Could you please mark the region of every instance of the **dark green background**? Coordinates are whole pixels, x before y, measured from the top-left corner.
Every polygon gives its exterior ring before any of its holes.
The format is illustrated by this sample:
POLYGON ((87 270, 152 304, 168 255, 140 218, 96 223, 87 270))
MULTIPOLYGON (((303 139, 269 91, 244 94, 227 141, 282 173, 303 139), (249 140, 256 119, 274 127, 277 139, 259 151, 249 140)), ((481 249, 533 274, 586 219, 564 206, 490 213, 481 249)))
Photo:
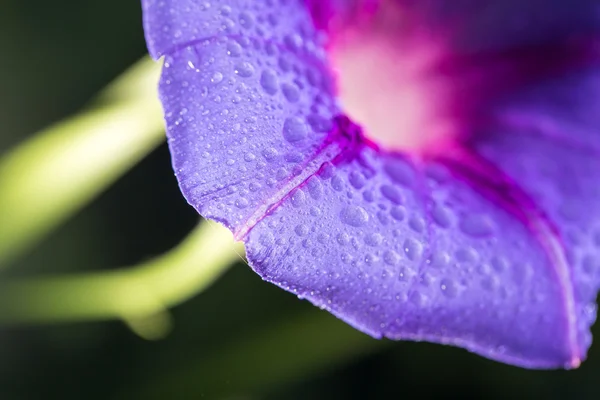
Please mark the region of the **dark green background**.
MULTIPOLYGON (((508 397, 600 399, 600 345, 593 346, 588 359, 579 370, 546 372, 523 370, 491 362, 458 349, 426 344, 377 342, 336 321, 333 317, 262 281, 241 263, 202 295, 173 310, 176 328, 167 339, 150 343, 135 336, 121 322, 72 324, 40 327, 5 327, 0 329, 0 399, 144 399, 148 398, 223 399, 351 399, 471 396, 491 399, 508 397)), ((0 152, 23 140, 37 130, 81 109, 102 87, 145 53, 139 3, 135 0, 0 0, 0 152)), ((171 248, 195 225, 197 217, 181 197, 171 171, 168 151, 162 146, 101 197, 14 265, 8 275, 89 270, 139 262, 171 248)))

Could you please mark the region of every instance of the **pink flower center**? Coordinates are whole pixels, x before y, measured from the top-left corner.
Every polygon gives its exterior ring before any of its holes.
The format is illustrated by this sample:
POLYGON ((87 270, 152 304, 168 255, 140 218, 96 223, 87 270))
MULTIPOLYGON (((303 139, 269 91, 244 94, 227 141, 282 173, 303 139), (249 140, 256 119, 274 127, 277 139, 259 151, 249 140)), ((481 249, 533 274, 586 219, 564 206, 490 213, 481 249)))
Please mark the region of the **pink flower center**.
POLYGON ((580 38, 566 38, 563 42, 511 48, 472 52, 457 49, 460 20, 438 21, 438 25, 432 24, 422 10, 404 0, 347 0, 343 2, 315 0, 307 0, 317 26, 328 33, 328 57, 336 78, 338 95, 347 116, 363 128, 364 137, 379 148, 387 151, 402 152, 421 158, 434 158, 443 157, 458 147, 463 147, 494 118, 490 107, 504 95, 524 86, 563 72, 576 64, 587 63, 591 54, 597 60, 597 52, 590 52, 590 41, 580 38))
POLYGON ((453 95, 449 79, 435 72, 434 66, 443 59, 442 41, 413 23, 410 16, 392 1, 383 1, 370 13, 362 13, 339 25, 339 29, 332 35, 328 50, 330 61, 336 75, 338 94, 345 111, 351 119, 363 127, 365 136, 380 147, 387 150, 408 152, 412 154, 426 154, 438 151, 445 144, 453 142, 458 133, 451 105, 453 95))

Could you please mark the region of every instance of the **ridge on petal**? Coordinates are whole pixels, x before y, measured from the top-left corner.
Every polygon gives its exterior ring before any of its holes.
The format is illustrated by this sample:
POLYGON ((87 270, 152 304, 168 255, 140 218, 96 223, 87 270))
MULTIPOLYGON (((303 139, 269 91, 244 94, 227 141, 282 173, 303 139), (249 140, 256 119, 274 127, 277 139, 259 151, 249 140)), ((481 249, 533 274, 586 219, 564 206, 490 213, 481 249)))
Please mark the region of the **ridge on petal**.
POLYGON ((454 153, 446 154, 442 161, 448 164, 459 179, 463 179, 478 192, 522 222, 544 251, 546 255, 550 266, 554 269, 562 294, 566 324, 567 336, 572 356, 565 366, 572 368, 578 367, 585 356, 578 335, 578 327, 572 271, 566 258, 565 249, 558 229, 543 211, 537 206, 535 201, 518 185, 493 164, 488 161, 471 149, 457 148, 454 153))

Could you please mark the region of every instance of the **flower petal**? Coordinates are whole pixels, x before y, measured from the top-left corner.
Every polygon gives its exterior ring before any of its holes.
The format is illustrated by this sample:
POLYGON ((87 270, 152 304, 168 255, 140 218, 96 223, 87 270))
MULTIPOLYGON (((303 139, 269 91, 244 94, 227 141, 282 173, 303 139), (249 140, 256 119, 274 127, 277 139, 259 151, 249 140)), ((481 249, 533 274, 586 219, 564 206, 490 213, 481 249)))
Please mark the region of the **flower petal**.
POLYGON ((573 316, 580 345, 584 350, 592 343, 589 329, 596 319, 596 296, 600 287, 600 184, 600 113, 600 70, 596 67, 585 71, 580 71, 564 78, 535 87, 509 103, 499 114, 505 128, 480 137, 475 145, 482 154, 494 163, 530 194, 551 223, 560 242, 560 251, 565 254, 569 287, 562 289, 572 292, 573 316))
POLYGON ((177 50, 205 39, 221 36, 240 36, 282 43, 288 35, 295 33, 301 35, 303 39, 310 39, 316 33, 303 0, 230 0, 226 2, 191 0, 142 0, 145 35, 150 54, 155 58, 172 53, 177 50))
MULTIPOLYGON (((246 243, 249 263, 264 278, 307 299, 373 336, 439 342, 464 347, 487 357, 523 366, 543 368, 578 365, 590 343, 588 328, 594 318, 593 298, 599 286, 596 250, 600 241, 594 217, 582 223, 579 206, 594 210, 597 191, 593 189, 594 172, 599 170, 594 157, 569 151, 573 146, 587 146, 593 134, 591 116, 567 115, 560 102, 580 105, 582 98, 559 85, 552 96, 558 102, 547 102, 551 85, 524 95, 504 108, 500 118, 504 134, 487 132, 474 143, 473 164, 453 165, 452 157, 437 164, 417 164, 401 155, 385 153, 356 143, 360 134, 343 119, 333 95, 333 85, 320 38, 306 2, 299 0, 232 0, 227 6, 189 0, 172 1, 144 0, 146 37, 153 57, 166 56, 160 88, 174 168, 186 199, 204 216, 222 222, 246 243), (488 161, 491 170, 513 178, 505 207, 467 177, 488 161), (570 145, 560 149, 555 139, 545 141, 524 132, 523 125, 537 127, 541 120, 545 136, 550 125, 552 134, 570 145), (519 212, 519 205, 529 206, 531 200, 535 225, 519 212), (562 169, 551 166, 560 155, 562 169), (550 182, 538 191, 538 182, 550 182), (567 132, 581 133, 575 140, 567 132), (540 120, 548 112, 553 118, 540 120)), ((517 2, 399 1, 415 7, 426 21, 446 27, 453 20, 456 44, 475 50, 544 42, 575 31, 584 35, 599 28, 595 2, 579 0, 580 7, 567 7, 556 1, 531 1, 525 10, 517 2), (504 26, 518 15, 527 23, 504 26), (532 16, 541 17, 539 23, 530 23, 532 16)), ((491 190, 500 196, 503 185, 491 190)), ((338 1, 337 6, 355 3, 338 1)))
POLYGON ((253 268, 266 279, 328 310, 357 328, 374 336, 398 339, 424 340, 461 346, 491 358, 528 367, 555 367, 570 364, 572 356, 560 287, 540 246, 521 223, 473 191, 471 187, 453 178, 442 165, 430 165, 425 174, 396 155, 382 155, 365 148, 358 158, 326 166, 259 223, 250 233, 247 245, 247 254, 253 268))
MULTIPOLYGON (((329 141, 332 117, 340 113, 332 96, 332 82, 324 67, 323 55, 318 45, 307 36, 291 33, 280 41, 244 36, 219 37, 203 40, 169 53, 166 57, 160 88, 167 124, 167 132, 175 170, 181 187, 187 199, 203 216, 223 222, 240 238, 293 188, 317 170, 323 162, 341 152, 339 141, 329 141)), ((243 13, 232 12, 232 16, 242 18, 243 13)), ((294 13, 302 14, 303 10, 299 8, 294 13)))

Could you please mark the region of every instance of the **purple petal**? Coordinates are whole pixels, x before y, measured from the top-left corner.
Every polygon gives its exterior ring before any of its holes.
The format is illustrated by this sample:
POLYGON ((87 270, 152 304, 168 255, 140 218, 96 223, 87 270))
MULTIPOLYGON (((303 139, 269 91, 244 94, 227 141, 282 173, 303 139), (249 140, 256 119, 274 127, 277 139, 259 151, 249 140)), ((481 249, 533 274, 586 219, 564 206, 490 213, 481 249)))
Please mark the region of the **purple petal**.
MULTIPOLYGON (((320 167, 323 161, 340 152, 339 143, 325 143, 332 125, 331 120, 339 112, 332 95, 332 81, 325 71, 322 51, 309 37, 294 35, 269 39, 236 35, 195 41, 167 54, 160 86, 160 93, 166 116, 169 142, 174 166, 180 185, 188 200, 203 216, 223 222, 240 238, 292 189, 320 167)), ((226 17, 220 16, 220 25, 235 17, 235 27, 240 26, 242 17, 247 22, 250 18, 246 12, 228 12, 226 17)), ((203 26, 204 13, 189 14, 189 25, 203 26)), ((295 2, 297 8, 287 10, 309 21, 308 13, 295 2)), ((210 22, 220 14, 210 13, 210 22)), ((161 52, 165 45, 157 45, 156 51, 161 52)), ((270 25, 271 21, 263 21, 259 26, 270 25)))
POLYGON ((142 0, 146 40, 151 55, 156 58, 166 54, 172 54, 185 47, 206 39, 225 36, 250 38, 281 45, 288 41, 293 45, 296 40, 310 40, 314 37, 315 29, 303 0, 230 0, 226 2, 193 0, 142 0), (294 33, 297 37, 289 35, 294 33))
POLYGON ((577 332, 577 340, 584 351, 592 343, 589 328, 596 319, 596 297, 600 284, 600 218, 598 205, 600 200, 600 115, 597 111, 600 105, 600 73, 596 67, 538 86, 515 98, 499 112, 500 128, 496 131, 479 137, 475 144, 478 151, 494 163, 529 193, 544 215, 547 227, 552 228, 558 246, 556 250, 566 263, 562 266, 554 264, 555 268, 564 268, 563 297, 572 309, 572 323, 577 332))
MULTIPOLYGON (((461 346, 490 358, 522 366, 540 368, 578 366, 590 344, 589 327, 595 319, 594 297, 600 283, 598 256, 600 230, 594 212, 597 201, 598 141, 594 102, 600 92, 597 76, 556 80, 513 93, 524 82, 588 62, 587 53, 567 65, 541 65, 522 60, 522 46, 562 39, 554 49, 561 55, 570 54, 563 40, 568 33, 587 44, 600 25, 596 1, 579 0, 576 7, 557 1, 508 1, 394 0, 437 35, 447 32, 452 50, 493 50, 492 56, 463 75, 476 77, 473 91, 455 127, 472 130, 480 113, 508 92, 512 93, 483 128, 445 152, 425 159, 380 150, 340 113, 319 29, 336 23, 335 18, 352 19, 354 8, 380 4, 376 1, 236 0, 225 5, 189 0, 143 1, 147 42, 153 57, 166 56, 160 88, 174 168, 186 199, 204 216, 222 222, 246 243, 249 263, 263 278, 309 300, 372 336, 437 342, 461 346), (497 66, 496 51, 509 49, 497 59, 509 57, 516 63, 497 66), (499 78, 489 71, 507 73, 499 78)), ((453 75, 472 65, 468 54, 453 54, 435 69, 453 75)))
POLYGON ((331 312, 355 327, 376 337, 399 339, 424 340, 461 346, 491 358, 528 367, 551 367, 570 365, 575 350, 570 340, 568 322, 561 295, 562 288, 541 247, 523 224, 456 179, 440 164, 430 165, 425 174, 408 161, 392 155, 381 155, 365 147, 358 158, 324 166, 320 173, 294 192, 272 213, 267 216, 250 232, 247 248, 250 263, 261 276, 331 312))

